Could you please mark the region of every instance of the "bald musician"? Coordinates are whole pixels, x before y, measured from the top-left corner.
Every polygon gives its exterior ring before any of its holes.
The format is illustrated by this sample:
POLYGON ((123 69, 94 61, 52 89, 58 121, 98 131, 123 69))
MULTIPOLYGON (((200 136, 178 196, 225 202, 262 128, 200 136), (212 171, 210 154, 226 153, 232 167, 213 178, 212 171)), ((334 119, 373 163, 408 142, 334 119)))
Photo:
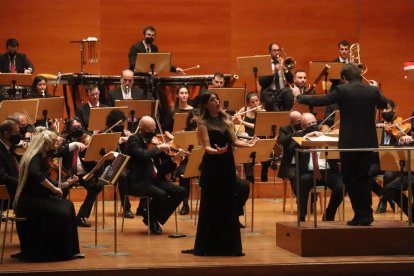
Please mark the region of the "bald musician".
MULTIPOLYGON (((144 217, 144 225, 150 223, 150 229, 152 234, 162 234, 162 230, 160 224, 164 225, 170 216, 182 201, 185 195, 185 188, 173 184, 166 180, 166 174, 176 169, 176 165, 166 153, 169 149, 168 144, 162 143, 150 148, 149 147, 155 135, 156 125, 155 120, 148 116, 143 116, 139 123, 139 129, 137 133, 129 137, 125 148, 126 152, 131 158, 127 166, 127 176, 129 188, 129 194, 150 196, 152 199, 150 205, 150 222, 148 222, 146 214, 144 217)), ((179 154, 183 154, 182 149, 179 154)))
MULTIPOLYGON (((133 87, 134 81, 134 75, 133 71, 127 69, 122 71, 120 80, 121 84, 120 86, 114 89, 109 91, 109 94, 107 100, 107 106, 115 106, 115 100, 126 100, 130 99, 137 100, 143 100, 147 99, 145 96, 144 91, 138 87, 133 87)), ((151 95, 148 99, 152 99, 151 95)))

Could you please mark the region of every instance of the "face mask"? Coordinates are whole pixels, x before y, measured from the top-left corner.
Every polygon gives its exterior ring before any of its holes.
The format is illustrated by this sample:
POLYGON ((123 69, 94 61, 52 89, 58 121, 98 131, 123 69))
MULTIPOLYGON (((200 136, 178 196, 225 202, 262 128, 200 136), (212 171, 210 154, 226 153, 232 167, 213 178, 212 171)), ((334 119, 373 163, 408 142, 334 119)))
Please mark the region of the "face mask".
POLYGON ((77 139, 83 136, 84 132, 82 128, 77 128, 73 130, 72 131, 71 136, 76 139, 77 139))
POLYGON ((196 129, 198 125, 197 126, 197 121, 191 121, 188 125, 188 129, 191 130, 195 130, 196 129))
POLYGON ((10 136, 10 143, 13 143, 11 144, 16 145, 20 143, 20 133, 13 135, 10 136))
POLYGON ((19 130, 21 137, 24 137, 28 130, 28 126, 27 125, 23 127, 20 127, 20 132, 19 130))
POLYGON ((154 38, 150 37, 145 37, 145 42, 148 44, 152 44, 154 40, 154 38))
POLYGON ((384 120, 388 122, 390 122, 394 119, 395 115, 395 112, 391 111, 389 112, 382 112, 381 115, 384 120))
POLYGON ((314 126, 310 126, 306 128, 305 127, 304 133, 307 134, 315 131, 319 131, 319 126, 317 125, 312 125, 314 126))
POLYGON ((143 132, 142 135, 145 139, 145 141, 146 139, 149 143, 155 135, 155 133, 153 132, 143 132))
POLYGON ((293 128, 296 132, 297 131, 301 130, 301 124, 299 123, 294 123, 296 124, 292 124, 292 130, 293 128))

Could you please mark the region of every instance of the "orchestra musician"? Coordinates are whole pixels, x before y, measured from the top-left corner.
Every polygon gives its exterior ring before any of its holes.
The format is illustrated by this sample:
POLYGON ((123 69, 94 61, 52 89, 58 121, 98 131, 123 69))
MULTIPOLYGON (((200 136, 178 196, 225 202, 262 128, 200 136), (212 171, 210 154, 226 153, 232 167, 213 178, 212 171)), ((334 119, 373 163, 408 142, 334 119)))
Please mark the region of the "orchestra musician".
MULTIPOLYGON (((292 110, 294 103, 296 99, 298 94, 309 94, 307 90, 307 75, 304 70, 298 69, 293 75, 293 87, 289 86, 282 88, 279 97, 277 97, 276 102, 277 109, 280 111, 288 111, 292 110)), ((317 93, 313 90, 311 94, 317 93)))
MULTIPOLYGON (((6 187, 11 199, 11 203, 13 202, 15 195, 18 182, 18 175, 19 169, 18 162, 15 155, 13 151, 15 145, 20 144, 20 135, 18 123, 12 119, 8 119, 0 123, 0 183, 6 185, 6 187)), ((0 210, 0 212, 6 209, 7 203, 3 205, 3 210, 0 210)))
POLYGON ((146 195, 151 197, 150 208, 150 223, 145 215, 143 221, 147 226, 148 222, 152 234, 162 234, 162 227, 158 224, 165 224, 169 217, 179 205, 185 196, 185 189, 179 186, 173 184, 166 180, 165 174, 166 174, 176 169, 176 165, 166 153, 169 149, 169 145, 165 143, 156 144, 151 148, 152 141, 155 135, 156 125, 155 120, 148 116, 145 116, 140 119, 138 132, 129 137, 126 146, 126 154, 131 157, 127 167, 127 174, 129 194, 136 195, 146 195))
POLYGON ((236 196, 236 171, 232 148, 233 146, 240 147, 254 146, 256 142, 255 139, 249 142, 245 142, 237 139, 234 132, 234 126, 229 116, 220 108, 220 104, 218 96, 215 93, 207 92, 200 95, 200 106, 201 120, 198 126, 199 136, 205 151, 201 167, 200 183, 201 191, 201 195, 199 215, 195 244, 193 250, 185 250, 181 253, 190 253, 201 256, 243 256, 238 215, 238 206, 236 196))
MULTIPOLYGON (((63 133, 66 137, 67 145, 61 150, 62 162, 62 166, 73 175, 76 175, 81 178, 92 170, 96 163, 92 161, 87 162, 82 159, 84 157, 91 138, 86 132, 79 118, 73 117, 66 121, 63 133)), ((92 176, 88 181, 80 181, 79 184, 85 188, 87 192, 86 196, 77 214, 77 225, 81 227, 90 227, 91 225, 88 220, 90 216, 96 198, 102 189, 102 185, 97 180, 97 176, 92 176)), ((69 192, 69 188, 63 191, 65 198, 69 192)))
MULTIPOLYGON (((317 186, 322 186, 327 185, 332 191, 331 197, 325 213, 322 220, 330 221, 334 220, 337 208, 341 203, 343 199, 344 185, 341 177, 337 160, 330 160, 326 161, 320 154, 320 152, 314 153, 300 153, 299 161, 295 160, 295 162, 299 162, 299 174, 300 196, 300 220, 305 221, 307 210, 308 195, 310 190, 313 186, 313 175, 315 170, 317 186)), ((301 118, 301 131, 295 132, 294 136, 303 136, 304 138, 321 136, 323 133, 319 131, 317 121, 314 115, 310 113, 304 113, 301 118)), ((294 148, 289 144, 290 152, 285 153, 290 156, 294 155, 294 148)), ((295 184, 292 187, 295 194, 297 193, 295 184)), ((294 141, 290 143, 295 143, 294 141)))
MULTIPOLYGON (((136 57, 137 53, 158 53, 158 47, 154 44, 153 43, 156 36, 156 31, 154 27, 152 26, 146 26, 143 30, 143 39, 135 44, 133 44, 130 48, 128 56, 129 60, 129 69, 134 72, 136 61, 136 57)), ((178 73, 184 73, 183 69, 175 66, 171 65, 170 70, 171 72, 178 73)))
POLYGON ((190 104, 195 108, 199 108, 199 99, 202 94, 209 91, 208 89, 211 88, 224 88, 225 84, 225 77, 223 73, 221 72, 217 72, 215 73, 214 73, 211 85, 210 85, 205 89, 201 89, 198 95, 191 100, 190 104))
POLYGON ((41 75, 39 75, 35 77, 34 76, 31 88, 31 93, 29 97, 32 98, 42 98, 51 97, 52 95, 48 93, 47 86, 47 79, 41 75))
POLYGON ((88 102, 81 105, 76 111, 76 117, 78 117, 81 121, 82 126, 86 129, 87 131, 89 122, 90 110, 92 108, 106 107, 106 105, 100 103, 100 92, 98 87, 96 84, 92 84, 87 86, 85 90, 87 94, 88 102))
POLYGON ((38 127, 36 136, 34 135, 28 149, 23 156, 20 165, 18 185, 14 202, 14 206, 17 216, 26 218, 24 222, 17 221, 16 226, 20 242, 21 252, 12 256, 18 258, 41 262, 69 260, 75 258, 83 258, 84 254, 80 254, 78 234, 76 224, 76 218, 74 205, 71 201, 61 198, 63 193, 62 188, 69 186, 78 180, 76 176, 70 178, 58 187, 50 178, 49 165, 47 160, 50 155, 55 153, 58 137, 55 133, 44 128, 38 127))
MULTIPOLYGON (((337 103, 341 114, 341 119, 338 148, 342 149, 351 148, 374 148, 378 146, 375 124, 375 107, 382 109, 387 106, 387 100, 380 92, 377 87, 362 83, 361 71, 356 64, 351 63, 345 64, 341 72, 341 76, 347 83, 337 86, 334 91, 326 95, 317 98, 304 95, 298 95, 298 102, 304 104, 315 106, 322 106, 337 103)), ((346 223, 353 226, 360 225, 366 226, 371 225, 374 219, 372 213, 372 208, 371 187, 372 179, 369 175, 369 169, 371 165, 373 152, 340 152, 343 179, 350 197, 352 206, 354 211, 354 218, 346 223)))
POLYGON ((133 86, 134 82, 134 72, 128 69, 124 69, 121 74, 121 85, 114 89, 109 91, 107 101, 107 106, 115 106, 115 101, 118 100, 129 100, 127 99, 139 100, 152 99, 153 96, 146 98, 143 90, 137 86, 133 86))
POLYGON ((34 67, 26 55, 22 53, 18 53, 18 48, 19 44, 16 38, 9 38, 6 42, 6 53, 0 55, 0 73, 17 73, 32 74, 34 71, 34 67))

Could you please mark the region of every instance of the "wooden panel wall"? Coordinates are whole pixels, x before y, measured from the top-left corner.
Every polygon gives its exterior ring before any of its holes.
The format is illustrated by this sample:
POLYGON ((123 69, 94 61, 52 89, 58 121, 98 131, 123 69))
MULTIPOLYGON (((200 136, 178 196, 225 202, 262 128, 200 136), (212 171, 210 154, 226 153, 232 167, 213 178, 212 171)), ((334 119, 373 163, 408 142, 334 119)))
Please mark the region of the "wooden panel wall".
MULTIPOLYGON (((60 69, 64 72, 79 72, 79 46, 68 41, 94 36, 100 39, 98 50, 99 64, 86 66, 86 72, 101 74, 119 74, 122 69, 128 66, 127 56, 130 45, 142 38, 142 29, 147 25, 154 25, 157 30, 156 43, 162 51, 173 51, 173 64, 185 68, 200 64, 201 68, 188 73, 195 74, 208 74, 218 71, 237 74, 236 57, 267 53, 268 44, 273 41, 280 43, 289 55, 295 58, 299 67, 308 70, 310 60, 333 60, 337 55, 337 42, 342 39, 361 43, 361 60, 369 66, 367 77, 380 81, 385 94, 395 100, 400 107, 400 113, 406 116, 414 109, 412 97, 414 83, 404 82, 403 77, 402 62, 414 59, 413 47, 414 39, 412 33, 414 22, 410 17, 414 10, 414 0, 353 0, 346 2, 323 0, 306 1, 302 0, 212 0, 208 1, 188 0, 156 0, 152 1, 134 0, 74 0, 70 1, 56 0, 0 0, 1 14, 0 44, 10 37, 16 37, 20 42, 20 50, 26 53, 35 65, 37 73, 55 73, 60 69)), ((246 81, 252 90, 252 81, 240 79, 239 86, 246 81)))

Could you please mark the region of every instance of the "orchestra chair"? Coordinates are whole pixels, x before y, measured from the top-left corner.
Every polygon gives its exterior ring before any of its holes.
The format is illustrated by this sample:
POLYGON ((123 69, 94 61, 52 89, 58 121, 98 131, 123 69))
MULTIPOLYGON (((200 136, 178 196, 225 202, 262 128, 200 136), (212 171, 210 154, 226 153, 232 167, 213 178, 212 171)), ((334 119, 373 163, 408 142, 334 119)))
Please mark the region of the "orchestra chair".
POLYGON ((291 186, 290 180, 287 178, 283 178, 283 202, 282 209, 283 213, 284 213, 286 209, 287 193, 289 189, 289 198, 290 214, 293 214, 293 192, 291 186))
MULTIPOLYGON (((312 187, 309 192, 308 196, 307 213, 307 218, 308 222, 310 219, 310 215, 312 207, 311 196, 314 192, 315 191, 316 193, 316 197, 318 197, 319 195, 320 201, 320 211, 322 216, 324 211, 323 205, 324 206, 326 206, 327 196, 328 193, 332 193, 331 189, 328 186, 325 194, 325 186, 316 186, 315 190, 313 187, 312 187), (323 202, 322 203, 322 199, 323 197, 323 202)), ((339 218, 340 221, 344 221, 345 217, 345 207, 344 198, 340 206, 339 205, 337 211, 339 218)), ((345 190, 343 190, 343 199, 345 195, 345 190)), ((316 203, 314 212, 316 212, 316 203)))
MULTIPOLYGON (((150 204, 152 197, 146 195, 140 194, 142 195, 132 194, 130 192, 126 192, 124 198, 124 200, 123 213, 125 209, 126 200, 128 196, 136 197, 140 199, 146 199, 147 216, 148 226, 148 235, 151 235, 150 226, 150 204)), ((121 232, 125 231, 124 230, 124 223, 125 217, 126 216, 122 215, 122 221, 121 232)), ((128 188, 128 185, 127 186, 128 188)))
MULTIPOLYGON (((9 220, 12 224, 11 229, 11 235, 10 242, 12 242, 13 229, 13 225, 15 221, 18 222, 22 222, 26 220, 26 218, 13 216, 9 216, 10 202, 10 198, 9 194, 5 185, 0 185, 0 207, 2 211, 5 203, 6 201, 7 203, 7 207, 5 219, 4 224, 5 222, 4 231, 2 242, 2 248, 1 253, 0 264, 2 264, 4 255, 6 237, 7 231, 7 226, 9 220)), ((0 218, 0 229, 1 231, 2 223, 3 221, 0 218)))

